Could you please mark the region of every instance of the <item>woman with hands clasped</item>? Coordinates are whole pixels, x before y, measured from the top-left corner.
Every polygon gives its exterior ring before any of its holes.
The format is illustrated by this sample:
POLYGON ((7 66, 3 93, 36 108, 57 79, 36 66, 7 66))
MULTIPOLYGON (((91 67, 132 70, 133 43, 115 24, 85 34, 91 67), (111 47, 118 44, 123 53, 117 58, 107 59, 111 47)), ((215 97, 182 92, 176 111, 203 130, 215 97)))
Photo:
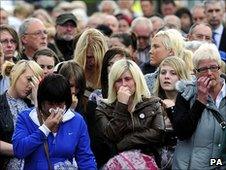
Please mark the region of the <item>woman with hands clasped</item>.
MULTIPOLYGON (((175 87, 176 83, 180 80, 188 80, 191 78, 190 73, 187 69, 184 61, 178 57, 174 56, 172 56, 164 59, 159 66, 159 71, 157 75, 157 78, 154 85, 153 91, 153 95, 160 97, 166 108, 169 108, 174 106, 178 92, 175 87)), ((162 165, 161 169, 171 169, 173 156, 173 152, 174 152, 177 141, 177 139, 171 123, 167 115, 165 113, 164 117, 166 128, 166 130, 164 140, 164 146, 162 156, 162 165)))
POLYGON ((196 79, 192 81, 179 81, 176 86, 179 93, 177 97, 174 109, 167 109, 168 115, 178 138, 179 138, 174 154, 173 169, 215 169, 217 165, 210 166, 210 162, 211 158, 220 158, 222 163, 219 168, 225 169, 226 165, 226 160, 222 157, 226 152, 225 144, 226 140, 224 123, 221 123, 226 120, 226 116, 225 112, 226 108, 226 98, 225 75, 223 75, 220 69, 221 62, 220 55, 217 48, 214 44, 202 44, 194 54, 193 59, 194 69, 196 79))
POLYGON ((40 82, 37 95, 38 107, 36 108, 24 111, 19 115, 15 131, 13 137, 13 149, 16 157, 25 159, 24 169, 32 169, 36 170, 43 169, 74 169, 78 166, 79 169, 96 169, 96 165, 94 157, 90 147, 90 143, 86 124, 81 115, 75 112, 70 109, 72 102, 71 91, 69 82, 61 75, 55 74, 49 74, 40 82), (77 166, 74 163, 76 160, 77 166))
POLYGON ((11 142, 15 124, 19 113, 24 110, 34 106, 37 102, 36 97, 39 80, 43 74, 43 70, 41 68, 36 62, 32 61, 21 60, 13 67, 10 73, 10 80, 11 80, 9 89, 4 93, 0 97, 0 162, 1 168, 6 169, 6 168, 13 169, 18 169, 23 165, 22 161, 12 157, 14 156, 13 149, 11 142), (33 101, 29 99, 29 95, 34 99, 33 101))
MULTIPOLYGON (((184 61, 181 59, 175 56, 171 56, 164 59, 159 66, 159 71, 157 75, 157 78, 154 84, 154 87, 152 93, 156 96, 160 97, 165 107, 169 108, 174 106, 178 92, 175 87, 176 83, 180 80, 190 80, 191 78, 190 72, 186 69, 186 65, 184 61)), ((165 115, 165 121, 167 130, 168 129, 172 129, 171 123, 170 123, 168 117, 167 119, 167 115, 165 115)))
MULTIPOLYGON (((108 97, 100 103, 96 110, 96 119, 97 127, 99 130, 107 139, 116 144, 118 152, 131 151, 133 155, 138 150, 150 156, 154 156, 156 162, 159 161, 158 149, 159 149, 162 141, 163 133, 165 127, 164 125, 163 112, 159 98, 151 96, 142 73, 140 69, 134 61, 122 59, 113 64, 109 74, 109 80, 108 97)), ((139 167, 136 163, 135 167, 139 169, 148 168, 148 166, 139 167)), ((128 169, 130 166, 123 166, 122 169, 128 169)), ((108 168, 117 168, 112 166, 108 168)), ((131 159, 130 163, 134 163, 131 159)), ((105 166, 112 165, 110 163, 105 166)))

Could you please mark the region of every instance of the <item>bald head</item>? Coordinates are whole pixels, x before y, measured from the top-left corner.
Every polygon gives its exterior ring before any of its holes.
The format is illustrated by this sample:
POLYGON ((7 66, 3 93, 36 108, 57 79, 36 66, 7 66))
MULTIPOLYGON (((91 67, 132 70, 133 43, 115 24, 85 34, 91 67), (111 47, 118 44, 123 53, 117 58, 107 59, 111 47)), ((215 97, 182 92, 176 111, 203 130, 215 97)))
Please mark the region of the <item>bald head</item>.
POLYGON ((112 29, 113 33, 114 33, 118 32, 119 26, 119 22, 115 16, 111 15, 107 15, 104 17, 104 22, 102 23, 108 26, 112 29))
POLYGON ((198 23, 207 22, 206 17, 204 10, 205 10, 204 7, 204 5, 200 4, 196 4, 198 5, 195 5, 191 11, 193 20, 194 23, 198 23))
POLYGON ((165 26, 171 29, 174 29, 181 30, 181 23, 180 18, 174 15, 168 15, 164 17, 165 26))
POLYGON ((212 42, 212 32, 211 28, 209 24, 203 23, 197 24, 197 23, 193 25, 190 29, 188 36, 188 40, 193 41, 193 40, 202 41, 212 42))

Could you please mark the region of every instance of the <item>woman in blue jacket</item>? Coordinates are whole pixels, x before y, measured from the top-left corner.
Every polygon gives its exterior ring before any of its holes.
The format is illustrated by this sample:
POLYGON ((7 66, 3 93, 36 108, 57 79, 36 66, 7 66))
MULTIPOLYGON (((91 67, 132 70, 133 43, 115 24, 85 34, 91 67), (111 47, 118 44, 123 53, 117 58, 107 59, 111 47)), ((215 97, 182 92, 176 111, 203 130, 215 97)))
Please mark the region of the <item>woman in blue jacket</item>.
POLYGON ((71 105, 72 101, 70 87, 69 83, 63 76, 55 74, 50 74, 43 79, 39 84, 37 96, 38 103, 38 107, 32 110, 27 110, 20 113, 18 119, 13 137, 13 149, 16 157, 25 159, 24 169, 50 169, 64 167, 64 168, 75 167, 73 159, 75 158, 75 160, 79 169, 96 169, 95 159, 90 148, 90 142, 86 125, 82 117, 77 113, 69 109, 71 105))

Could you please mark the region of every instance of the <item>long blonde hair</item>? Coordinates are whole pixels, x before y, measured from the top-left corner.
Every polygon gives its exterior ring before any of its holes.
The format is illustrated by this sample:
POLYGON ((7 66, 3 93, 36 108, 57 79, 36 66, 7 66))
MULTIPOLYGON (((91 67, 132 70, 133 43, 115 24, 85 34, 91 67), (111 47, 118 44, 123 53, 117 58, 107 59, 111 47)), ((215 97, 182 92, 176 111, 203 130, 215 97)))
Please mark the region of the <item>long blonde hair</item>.
POLYGON ((17 81, 21 75, 25 72, 27 68, 31 69, 34 73, 34 74, 38 79, 38 77, 42 77, 44 73, 43 74, 43 70, 35 61, 29 60, 21 60, 17 62, 13 67, 10 73, 10 86, 13 87, 14 87, 17 81))
POLYGON ((136 88, 132 104, 132 112, 137 104, 137 103, 141 102, 143 98, 150 98, 150 93, 148 88, 143 74, 139 67, 134 61, 125 59, 122 59, 114 63, 110 71, 109 76, 109 80, 108 96, 106 100, 104 100, 105 102, 110 104, 115 102, 117 99, 117 93, 115 87, 114 88, 115 83, 125 71, 130 71, 135 83, 136 83, 136 88))
POLYGON ((96 88, 100 88, 100 74, 102 66, 102 63, 104 55, 108 48, 106 40, 103 34, 99 31, 95 29, 91 28, 92 29, 87 29, 87 30, 83 32, 78 41, 74 52, 74 61, 80 65, 84 70, 86 78, 88 77, 88 74, 86 68, 86 59, 87 49, 90 48, 94 51, 93 52, 95 60, 95 66, 94 71, 92 74, 93 80, 95 81, 86 80, 91 83, 91 88, 96 89, 96 88))

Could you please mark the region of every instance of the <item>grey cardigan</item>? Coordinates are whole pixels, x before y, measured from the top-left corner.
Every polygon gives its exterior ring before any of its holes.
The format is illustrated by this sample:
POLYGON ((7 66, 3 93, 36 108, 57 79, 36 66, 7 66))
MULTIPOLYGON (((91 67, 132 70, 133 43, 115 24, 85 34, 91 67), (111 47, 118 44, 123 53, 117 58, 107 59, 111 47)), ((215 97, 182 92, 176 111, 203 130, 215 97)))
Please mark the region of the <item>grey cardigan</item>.
MULTIPOLYGON (((211 112, 219 112, 224 118, 226 121, 226 97, 224 96, 220 103, 219 109, 217 108, 213 100, 209 97, 208 101, 203 112, 199 121, 196 129, 190 138, 185 140, 178 141, 175 151, 174 155, 173 164, 173 169, 212 169, 215 167, 210 166, 210 158, 220 158, 226 151, 226 146, 222 146, 226 143, 226 139, 225 130, 224 132, 216 119, 211 112)), ((190 107, 195 102, 197 91, 196 85, 196 81, 179 81, 176 87, 179 92, 181 92, 181 96, 186 100, 190 102, 190 107)), ((226 160, 222 160, 225 167, 223 169, 226 167, 226 160)))

